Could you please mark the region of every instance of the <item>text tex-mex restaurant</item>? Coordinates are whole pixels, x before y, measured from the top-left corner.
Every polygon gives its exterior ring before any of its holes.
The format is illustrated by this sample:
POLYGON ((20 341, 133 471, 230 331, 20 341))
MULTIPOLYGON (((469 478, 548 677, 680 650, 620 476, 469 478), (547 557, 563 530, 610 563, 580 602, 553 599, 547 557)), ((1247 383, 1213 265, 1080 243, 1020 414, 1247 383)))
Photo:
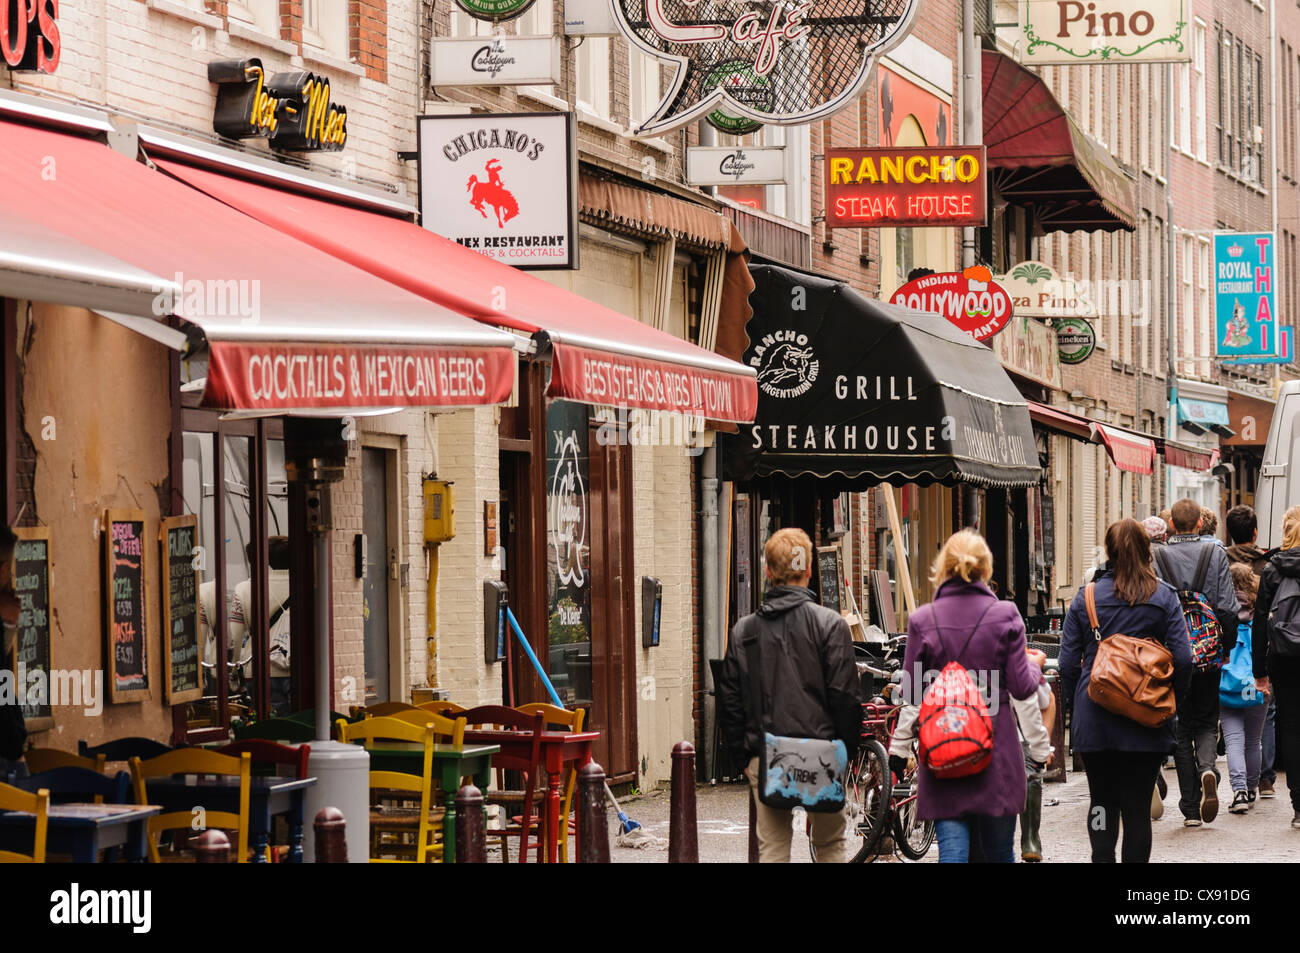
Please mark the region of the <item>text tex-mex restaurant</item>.
MULTIPOLYGON (((38 544, 20 549, 19 574, 37 581, 20 627, 18 659, 28 671, 103 671, 102 712, 29 693, 25 712, 34 743, 64 748, 130 735, 195 742, 225 737, 235 707, 224 671, 252 669, 247 708, 270 710, 270 602, 287 586, 291 625, 291 707, 323 709, 318 653, 334 653, 333 629, 348 623, 329 594, 340 536, 328 529, 353 502, 320 491, 332 479, 369 480, 365 455, 349 444, 357 417, 436 409, 439 435, 473 432, 450 424, 477 407, 505 404, 502 414, 525 417, 519 527, 506 562, 511 601, 536 650, 546 650, 546 412, 551 401, 673 411, 712 421, 748 424, 756 405, 755 371, 470 251, 415 225, 411 205, 230 149, 144 126, 124 137, 104 114, 8 92, 0 98, 0 155, 12 183, 0 216, 0 294, 4 295, 4 502, 7 519, 38 544), (249 576, 248 566, 268 567, 268 546, 286 537, 289 562, 249 576), (250 655, 235 659, 220 632, 251 634, 250 655)), ((430 555, 402 550, 377 565, 402 578, 428 570, 430 610, 437 595, 453 608, 464 592, 438 590, 436 545, 430 555)), ((423 518, 418 487, 437 496, 454 468, 413 476, 412 519, 423 518)), ((483 645, 482 621, 439 637, 483 645)), ((347 706, 335 678, 328 708, 347 706)))

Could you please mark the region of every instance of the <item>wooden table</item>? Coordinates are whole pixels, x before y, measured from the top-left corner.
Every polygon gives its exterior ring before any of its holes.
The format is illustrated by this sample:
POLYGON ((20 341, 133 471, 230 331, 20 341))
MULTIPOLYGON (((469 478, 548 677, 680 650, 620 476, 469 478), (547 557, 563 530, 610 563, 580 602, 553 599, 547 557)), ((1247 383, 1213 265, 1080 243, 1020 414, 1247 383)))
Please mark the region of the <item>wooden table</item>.
MULTIPOLYGON (((486 791, 490 778, 492 757, 501 749, 495 744, 466 745, 459 747, 447 744, 434 744, 433 749, 433 772, 443 793, 445 806, 443 863, 455 863, 455 797, 463 777, 471 777, 480 790, 486 791)), ((388 770, 417 775, 421 774, 423 767, 424 745, 418 742, 383 741, 375 743, 369 749, 372 770, 388 770)))
MULTIPOLYGON (((548 788, 544 815, 544 835, 547 841, 547 863, 556 863, 558 859, 558 837, 567 835, 567 829, 561 830, 560 808, 562 802, 561 789, 565 765, 572 763, 577 770, 591 761, 591 746, 600 736, 599 732, 572 732, 547 730, 541 733, 541 755, 543 767, 546 772, 548 788)), ((503 754, 525 759, 530 757, 534 735, 529 731, 470 729, 464 735, 465 743, 497 745, 503 754)))
MULTIPOLYGON (((108 804, 67 803, 49 805, 46 844, 47 854, 71 855, 74 863, 97 863, 101 850, 124 846, 128 861, 143 862, 147 852, 147 820, 163 810, 158 806, 108 804)), ((30 853, 36 817, 28 812, 0 812, 0 847, 30 853)))
MULTIPOLYGON (((290 840, 289 863, 301 863, 305 791, 316 783, 316 778, 251 777, 250 782, 250 843, 254 849, 253 863, 265 863, 272 816, 287 814, 290 840)), ((162 806, 165 811, 189 811, 198 803, 210 810, 239 813, 239 778, 228 776, 190 775, 146 779, 146 790, 149 801, 162 806)))

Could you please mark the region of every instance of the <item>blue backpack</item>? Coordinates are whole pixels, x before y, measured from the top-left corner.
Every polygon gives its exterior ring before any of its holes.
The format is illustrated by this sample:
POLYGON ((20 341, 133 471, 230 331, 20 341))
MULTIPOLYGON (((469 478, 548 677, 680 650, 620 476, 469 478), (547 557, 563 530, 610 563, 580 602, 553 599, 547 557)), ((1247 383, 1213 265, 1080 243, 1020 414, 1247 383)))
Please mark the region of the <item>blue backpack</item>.
POLYGON ((1265 696, 1256 690, 1252 659, 1251 634, 1251 625, 1247 623, 1239 623, 1237 644, 1232 649, 1228 662, 1222 667, 1220 685, 1220 705, 1232 708, 1247 708, 1264 704, 1265 696))

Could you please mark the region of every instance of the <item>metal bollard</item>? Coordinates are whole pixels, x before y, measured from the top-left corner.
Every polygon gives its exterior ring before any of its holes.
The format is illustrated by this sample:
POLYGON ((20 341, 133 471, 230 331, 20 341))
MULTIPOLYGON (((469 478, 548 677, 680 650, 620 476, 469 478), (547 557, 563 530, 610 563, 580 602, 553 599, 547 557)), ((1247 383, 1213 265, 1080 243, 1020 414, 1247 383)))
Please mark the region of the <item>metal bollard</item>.
POLYGON ((456 819, 455 823, 456 851, 455 863, 486 863, 486 847, 483 796, 480 790, 471 783, 460 787, 455 797, 456 819))
POLYGON ((315 856, 315 863, 347 863, 346 821, 341 811, 333 807, 325 807, 318 812, 314 818, 315 856))
POLYGON ((699 863, 695 782, 695 750, 692 744, 684 741, 676 744, 672 752, 672 766, 670 804, 669 863, 699 863))
POLYGON ((603 769, 593 761, 578 770, 577 786, 579 822, 578 826, 577 849, 579 863, 610 863, 610 857, 608 823, 605 800, 605 775, 603 769))
POLYGON ((194 851, 196 863, 230 863, 231 846, 228 838, 224 832, 210 828, 188 842, 188 847, 194 851))

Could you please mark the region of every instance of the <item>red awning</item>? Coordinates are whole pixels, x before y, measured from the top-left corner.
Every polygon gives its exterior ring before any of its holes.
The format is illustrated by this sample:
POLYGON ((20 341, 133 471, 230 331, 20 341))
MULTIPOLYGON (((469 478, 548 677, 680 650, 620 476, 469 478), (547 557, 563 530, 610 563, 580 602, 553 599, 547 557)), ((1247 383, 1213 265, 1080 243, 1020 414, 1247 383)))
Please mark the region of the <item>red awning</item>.
POLYGON ((1154 440, 1129 431, 1094 422, 1092 425, 1094 434, 1093 440, 1103 445, 1118 469, 1140 474, 1152 474, 1157 453, 1154 440))
POLYGON ((1006 199, 1033 207, 1045 231, 1135 229, 1136 219, 1135 185, 1106 149, 1082 131, 1039 76, 1003 53, 983 51, 983 138, 994 184, 1006 199))
POLYGON ((1162 441, 1161 449, 1168 465, 1204 472, 1208 472, 1218 463, 1220 455, 1218 448, 1205 449, 1183 444, 1166 439, 1162 441))
POLYGON ((536 336, 554 351, 549 395, 583 402, 686 413, 720 421, 752 422, 758 401, 753 370, 468 249, 406 220, 261 185, 169 160, 154 159, 160 167, 203 192, 261 221, 403 288, 484 323, 512 328, 536 336))
MULTIPOLYGON (((303 409, 483 405, 506 400, 513 384, 513 338, 323 254, 93 140, 4 121, 0 123, 0 161, 12 183, 5 196, 6 214, 37 222, 69 244, 166 278, 155 303, 158 318, 174 313, 201 329, 210 353, 204 404, 226 409, 284 411, 303 409)), ((51 284, 52 301, 95 307, 80 290, 76 301, 60 301, 58 285, 51 284)), ((0 242, 12 246, 15 237, 6 234, 0 242)))
POLYGON ((1028 404, 1031 420, 1035 423, 1087 442, 1092 440, 1092 422, 1084 417, 1040 403, 1029 401, 1028 404))

